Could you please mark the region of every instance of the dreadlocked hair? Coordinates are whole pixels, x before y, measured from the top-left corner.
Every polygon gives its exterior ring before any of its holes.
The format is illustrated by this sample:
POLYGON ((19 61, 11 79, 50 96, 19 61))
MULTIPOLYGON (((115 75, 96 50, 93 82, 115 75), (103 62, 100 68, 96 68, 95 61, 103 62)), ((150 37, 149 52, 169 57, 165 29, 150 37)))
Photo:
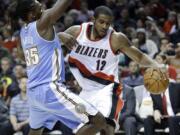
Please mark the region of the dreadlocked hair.
POLYGON ((27 16, 30 11, 32 10, 33 6, 34 0, 14 0, 10 5, 8 8, 8 12, 10 17, 14 19, 16 19, 20 18, 24 21, 28 20, 27 19, 27 16))

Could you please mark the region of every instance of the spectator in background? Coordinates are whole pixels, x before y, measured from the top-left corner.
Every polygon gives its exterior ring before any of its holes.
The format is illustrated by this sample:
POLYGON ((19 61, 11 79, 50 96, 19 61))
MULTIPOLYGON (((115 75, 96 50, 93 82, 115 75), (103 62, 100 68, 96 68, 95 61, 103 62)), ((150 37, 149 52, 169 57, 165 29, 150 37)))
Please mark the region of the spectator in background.
POLYGON ((163 54, 171 55, 175 55, 174 47, 172 43, 170 42, 168 37, 163 37, 165 38, 161 38, 160 41, 160 53, 163 54))
POLYGON ((3 57, 0 62, 1 62, 0 65, 1 63, 1 68, 2 70, 0 76, 8 76, 12 77, 13 75, 11 71, 12 67, 11 63, 12 64, 11 58, 10 60, 8 57, 3 57))
POLYGON ((122 79, 122 81, 123 83, 132 87, 139 86, 139 85, 143 85, 143 77, 140 73, 140 69, 138 63, 137 63, 133 61, 132 60, 129 64, 129 72, 130 70, 129 76, 126 77, 122 79))
POLYGON ((144 28, 145 27, 145 23, 142 19, 138 19, 136 22, 137 28, 144 28))
POLYGON ((141 122, 139 118, 141 118, 135 113, 136 103, 135 93, 134 90, 132 88, 127 86, 128 85, 123 85, 124 90, 123 91, 122 98, 124 101, 124 106, 120 114, 119 120, 120 126, 121 129, 125 130, 125 134, 128 135, 136 135, 138 130, 139 130, 141 126, 140 122, 141 122))
POLYGON ((0 89, 2 97, 6 100, 7 104, 8 104, 10 100, 10 97, 9 92, 11 91, 8 91, 8 87, 15 81, 15 76, 13 74, 11 66, 11 60, 9 58, 5 57, 1 59, 1 68, 2 70, 0 74, 0 89))
POLYGON ((66 29, 73 25, 74 25, 74 21, 75 21, 71 15, 66 15, 64 19, 64 29, 66 29))
POLYGON ((172 11, 170 11, 168 15, 168 18, 165 22, 163 26, 163 31, 167 34, 172 34, 176 32, 178 26, 177 21, 177 16, 176 12, 172 11))
POLYGON ((144 28, 140 28, 138 29, 137 30, 137 39, 139 40, 139 44, 138 48, 143 52, 150 56, 151 58, 155 55, 154 54, 158 52, 158 48, 155 42, 149 39, 147 39, 146 34, 146 32, 144 28))
POLYGON ((146 26, 145 22, 147 18, 147 13, 146 15, 147 11, 147 7, 146 9, 145 6, 142 2, 143 1, 139 1, 138 4, 138 9, 137 7, 135 13, 136 11, 136 16, 135 16, 137 20, 136 23, 137 28, 145 28, 145 24, 146 26))
POLYGON ((77 17, 78 22, 83 23, 81 22, 86 22, 91 20, 93 16, 94 12, 93 11, 88 9, 88 2, 87 4, 86 0, 82 0, 80 5, 80 9, 79 13, 78 18, 77 17))
POLYGON ((167 63, 167 59, 166 55, 161 54, 157 53, 157 55, 156 53, 154 57, 156 61, 160 64, 162 64, 163 67, 164 65, 165 70, 169 71, 167 72, 170 79, 174 79, 172 80, 176 81, 177 74, 176 70, 172 65, 168 65, 167 63))
POLYGON ((4 101, 2 97, 0 95, 0 130, 1 132, 1 127, 8 122, 9 119, 9 115, 8 111, 9 111, 7 106, 4 101))
POLYGON ((175 50, 176 53, 175 56, 169 57, 169 64, 175 67, 175 68, 177 72, 177 76, 176 81, 179 82, 180 82, 180 45, 177 45, 177 48, 175 50))
POLYGON ((147 117, 144 121, 145 133, 145 135, 154 135, 154 129, 157 128, 164 129, 167 127, 169 127, 169 134, 172 135, 179 135, 180 133, 180 128, 179 124, 180 120, 180 84, 173 83, 171 82, 165 93, 164 93, 157 95, 151 95, 153 101, 154 115, 152 116, 147 117))
POLYGON ((5 25, 2 30, 4 40, 3 41, 3 46, 9 50, 11 53, 14 47, 15 49, 18 45, 18 38, 12 35, 14 34, 12 33, 13 31, 10 25, 5 25))
POLYGON ((9 51, 0 44, 0 60, 4 57, 9 57, 10 58, 11 57, 9 51))
POLYGON ((175 44, 178 44, 176 43, 180 42, 180 37, 179 39, 180 35, 180 27, 177 31, 170 35, 170 41, 175 44))
POLYGON ((21 90, 20 94, 12 98, 10 106, 10 122, 3 125, 0 131, 1 135, 12 135, 14 133, 18 131, 22 131, 23 133, 23 135, 28 135, 29 129, 30 129, 29 124, 29 119, 28 121, 29 113, 29 105, 27 100, 26 91, 26 87, 27 79, 26 77, 22 77, 20 80, 19 86, 21 90))
POLYGON ((150 4, 150 8, 153 18, 157 19, 162 18, 166 16, 166 9, 164 5, 163 5, 161 0, 154 0, 150 1, 150 2, 149 6, 150 4))
POLYGON ((73 19, 73 25, 77 25, 81 24, 78 19, 79 14, 79 10, 73 9, 71 9, 67 14, 67 16, 71 16, 73 19))
POLYGON ((165 34, 157 24, 153 18, 148 16, 146 21, 145 21, 147 33, 147 37, 155 42, 158 46, 159 49, 160 39, 165 37, 165 34))
POLYGON ((21 58, 19 53, 21 52, 18 52, 18 48, 13 48, 12 51, 11 55, 12 55, 13 66, 17 64, 21 64, 25 65, 25 61, 21 58))
POLYGON ((119 11, 120 17, 120 18, 116 20, 115 19, 115 24, 114 25, 116 26, 114 26, 117 31, 123 31, 124 32, 127 27, 131 27, 136 28, 136 24, 135 20, 131 19, 129 16, 129 12, 127 7, 124 7, 121 11, 120 13, 119 11))
POLYGON ((13 69, 13 72, 16 78, 17 83, 19 83, 21 78, 24 76, 25 76, 25 71, 26 73, 24 66, 20 64, 16 64, 13 69))
POLYGON ((135 38, 136 38, 136 31, 134 27, 129 27, 131 26, 127 27, 126 26, 124 33, 126 36, 127 34, 127 37, 131 40, 135 38))

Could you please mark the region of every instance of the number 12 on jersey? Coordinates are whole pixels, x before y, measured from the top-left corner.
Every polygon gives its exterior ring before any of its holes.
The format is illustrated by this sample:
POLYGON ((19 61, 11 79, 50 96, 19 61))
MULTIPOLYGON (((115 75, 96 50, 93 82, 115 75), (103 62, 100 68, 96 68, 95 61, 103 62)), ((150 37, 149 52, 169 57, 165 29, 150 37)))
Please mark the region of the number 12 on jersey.
POLYGON ((97 61, 97 65, 96 70, 103 70, 106 64, 106 61, 104 60, 97 60, 96 63, 97 61))

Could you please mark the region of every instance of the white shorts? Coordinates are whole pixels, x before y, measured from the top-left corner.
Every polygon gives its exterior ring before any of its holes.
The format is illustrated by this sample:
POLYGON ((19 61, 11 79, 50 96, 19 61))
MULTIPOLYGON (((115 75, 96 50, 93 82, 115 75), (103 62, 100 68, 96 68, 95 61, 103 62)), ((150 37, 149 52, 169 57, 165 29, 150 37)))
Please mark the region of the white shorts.
POLYGON ((37 128, 45 127, 49 129, 52 129, 57 121, 60 121, 66 125, 73 130, 77 130, 77 128, 83 124, 87 123, 89 120, 88 116, 91 115, 96 115, 98 111, 97 110, 94 106, 79 97, 68 90, 63 86, 65 85, 60 84, 53 82, 55 83, 41 85, 34 88, 28 89, 28 98, 30 106, 30 127, 34 129, 39 129, 37 128))
POLYGON ((123 101, 120 97, 120 95, 122 90, 122 86, 116 83, 113 83, 106 86, 102 89, 98 90, 82 90, 80 94, 80 97, 91 103, 93 105, 107 118, 111 119, 112 120, 116 120, 117 122, 120 113, 124 104, 123 101))

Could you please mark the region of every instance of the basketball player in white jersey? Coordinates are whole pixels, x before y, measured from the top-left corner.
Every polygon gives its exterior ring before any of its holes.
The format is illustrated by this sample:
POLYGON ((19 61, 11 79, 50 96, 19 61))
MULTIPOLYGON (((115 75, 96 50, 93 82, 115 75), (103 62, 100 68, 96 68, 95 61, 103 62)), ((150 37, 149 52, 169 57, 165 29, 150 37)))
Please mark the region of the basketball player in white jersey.
POLYGON ((102 114, 92 105, 76 95, 71 92, 63 85, 65 73, 64 66, 64 61, 62 53, 61 44, 57 35, 53 27, 54 23, 58 20, 65 10, 70 4, 73 0, 58 0, 52 8, 45 10, 42 9, 42 5, 36 0, 19 0, 14 2, 10 7, 12 17, 16 17, 21 18, 24 22, 20 32, 21 43, 25 57, 26 61, 28 78, 27 89, 27 93, 29 102, 30 110, 30 116, 29 121, 31 129, 29 135, 41 135, 44 127, 52 129, 56 122, 60 121, 70 128, 79 135, 93 135, 103 128, 105 127, 106 122, 102 114))
POLYGON ((109 8, 104 6, 100 6, 95 9, 94 18, 93 22, 84 23, 80 26, 73 26, 67 29, 65 32, 71 35, 76 39, 78 43, 74 49, 71 52, 69 56, 69 62, 70 68, 74 76, 82 88, 82 91, 79 96, 92 103, 107 119, 108 126, 105 130, 107 135, 113 135, 115 130, 115 126, 118 119, 118 116, 123 106, 123 101, 119 97, 123 86, 119 83, 118 74, 118 56, 117 56, 120 51, 126 54, 132 59, 142 65, 148 67, 158 67, 157 63, 147 56, 131 45, 130 41, 127 38, 123 33, 114 31, 111 26, 113 19, 113 13, 109 8))

